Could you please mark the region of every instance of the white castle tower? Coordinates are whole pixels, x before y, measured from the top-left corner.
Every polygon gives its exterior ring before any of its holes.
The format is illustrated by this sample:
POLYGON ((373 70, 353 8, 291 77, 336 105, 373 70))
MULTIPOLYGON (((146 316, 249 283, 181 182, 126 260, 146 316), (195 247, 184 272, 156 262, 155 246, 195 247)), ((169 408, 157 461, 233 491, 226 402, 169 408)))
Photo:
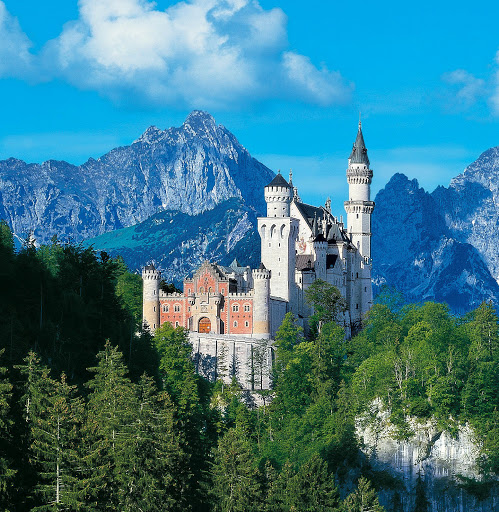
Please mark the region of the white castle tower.
POLYGON ((266 269, 271 270, 270 291, 271 296, 285 300, 293 304, 296 253, 295 242, 298 232, 298 220, 290 217, 290 204, 293 198, 293 189, 280 173, 264 188, 267 207, 267 217, 258 218, 258 228, 261 239, 261 260, 266 269))
POLYGON ((160 324, 160 308, 159 297, 161 274, 152 264, 145 267, 142 272, 143 288, 143 315, 144 327, 153 332, 160 324))
POLYGON ((270 278, 271 274, 262 263, 259 268, 252 271, 254 290, 253 331, 254 337, 258 337, 264 339, 270 338, 270 278))
POLYGON ((347 214, 347 231, 354 246, 358 249, 361 256, 361 271, 359 277, 362 283, 361 302, 362 313, 367 312, 372 304, 371 265, 371 217, 375 204, 370 199, 370 187, 372 180, 373 172, 370 168, 370 164, 362 132, 361 122, 359 120, 358 133, 348 162, 347 179, 349 186, 349 200, 344 203, 347 214))

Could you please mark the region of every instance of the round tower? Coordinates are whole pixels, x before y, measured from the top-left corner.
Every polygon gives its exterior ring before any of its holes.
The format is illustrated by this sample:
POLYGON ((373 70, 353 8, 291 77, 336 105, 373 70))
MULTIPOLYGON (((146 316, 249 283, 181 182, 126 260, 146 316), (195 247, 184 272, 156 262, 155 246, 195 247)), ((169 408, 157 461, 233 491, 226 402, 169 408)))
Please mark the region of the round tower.
POLYGON ((349 200, 344 203, 347 214, 347 230, 351 237, 353 245, 359 250, 362 257, 367 261, 371 259, 371 215, 374 209, 374 203, 370 199, 370 187, 372 180, 373 172, 370 168, 370 164, 362 132, 361 122, 359 121, 358 133, 351 153, 348 160, 347 179, 349 186, 349 200))
POLYGON ((267 204, 267 217, 290 217, 290 204, 293 198, 293 187, 289 185, 279 172, 271 182, 271 183, 265 187, 265 200, 267 204))
POLYGON ((266 339, 270 338, 270 279, 271 273, 262 263, 259 268, 252 271, 254 289, 253 312, 253 336, 266 339))
POLYGON ((160 311, 159 294, 160 288, 161 272, 155 269, 154 265, 151 264, 145 267, 142 272, 143 288, 143 326, 153 332, 160 324, 160 311))
POLYGON ((370 198, 370 187, 372 180, 373 172, 370 168, 370 164, 362 132, 361 122, 359 121, 358 133, 348 161, 347 178, 349 186, 349 200, 344 203, 347 214, 347 230, 351 240, 358 253, 352 270, 350 283, 351 289, 347 294, 350 298, 350 311, 351 319, 360 318, 372 307, 372 289, 371 272, 372 268, 371 251, 371 218, 375 204, 370 198))

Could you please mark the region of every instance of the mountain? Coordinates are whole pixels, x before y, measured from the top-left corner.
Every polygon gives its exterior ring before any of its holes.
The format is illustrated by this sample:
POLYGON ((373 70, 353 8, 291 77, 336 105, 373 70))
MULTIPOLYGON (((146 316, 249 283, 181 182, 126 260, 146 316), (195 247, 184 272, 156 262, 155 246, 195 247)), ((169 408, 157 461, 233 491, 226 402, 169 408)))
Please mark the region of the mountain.
POLYGON ((106 233, 95 238, 86 241, 84 245, 91 245, 98 250, 104 251, 113 256, 121 255, 132 270, 140 270, 147 262, 154 262, 162 271, 162 277, 168 282, 173 282, 180 287, 184 277, 190 274, 205 260, 213 261, 228 266, 235 257, 243 264, 256 268, 260 260, 260 239, 256 229, 256 216, 254 210, 246 206, 241 198, 231 198, 212 209, 193 216, 172 210, 158 212, 145 221, 134 226, 106 233))
POLYGON ((31 164, 12 158, 0 162, 0 218, 7 220, 15 234, 25 237, 31 230, 39 243, 47 242, 54 234, 60 238, 78 241, 142 222, 161 210, 171 210, 193 215, 206 211, 231 198, 241 198, 249 208, 261 213, 265 209, 262 188, 274 178, 274 173, 252 157, 249 153, 226 128, 217 124, 212 116, 205 112, 194 111, 187 118, 181 127, 162 130, 152 126, 131 145, 114 149, 97 160, 91 158, 83 165, 77 166, 61 161, 48 161, 41 164, 31 164))
POLYGON ((477 306, 484 300, 497 303, 499 296, 499 286, 495 277, 498 264, 497 250, 493 252, 491 237, 495 236, 496 248, 499 234, 493 232, 492 223, 496 223, 498 212, 494 205, 495 190, 490 181, 492 172, 498 172, 496 159, 494 165, 482 165, 492 159, 482 157, 490 152, 497 158, 496 148, 487 152, 467 168, 463 174, 453 180, 449 188, 439 187, 431 195, 421 188, 416 180, 410 180, 402 174, 395 174, 384 188, 375 197, 376 207, 373 214, 372 241, 373 268, 375 291, 384 283, 399 290, 411 301, 433 300, 447 303, 455 313, 463 313, 477 306))

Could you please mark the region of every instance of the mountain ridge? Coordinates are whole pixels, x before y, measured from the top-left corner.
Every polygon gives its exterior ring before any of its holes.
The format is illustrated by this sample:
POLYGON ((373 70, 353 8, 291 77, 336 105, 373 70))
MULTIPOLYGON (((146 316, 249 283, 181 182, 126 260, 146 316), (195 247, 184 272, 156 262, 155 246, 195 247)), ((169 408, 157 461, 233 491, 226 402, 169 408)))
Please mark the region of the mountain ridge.
POLYGON ((163 130, 151 126, 130 145, 114 148, 97 159, 89 158, 84 164, 77 166, 63 161, 49 160, 41 164, 27 163, 14 157, 0 162, 0 218, 6 219, 16 235, 33 233, 39 243, 47 243, 53 235, 79 242, 106 232, 140 223, 160 210, 171 209, 193 215, 210 209, 232 197, 239 197, 258 212, 264 211, 265 205, 261 190, 276 174, 252 157, 231 132, 221 125, 217 125, 213 117, 205 112, 194 110, 180 127, 163 130))

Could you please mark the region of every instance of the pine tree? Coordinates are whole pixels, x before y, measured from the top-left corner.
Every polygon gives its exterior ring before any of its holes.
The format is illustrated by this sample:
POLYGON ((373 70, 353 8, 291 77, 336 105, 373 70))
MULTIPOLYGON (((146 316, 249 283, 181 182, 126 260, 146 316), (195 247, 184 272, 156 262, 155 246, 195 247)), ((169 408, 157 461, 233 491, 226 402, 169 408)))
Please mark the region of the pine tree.
POLYGON ((138 410, 135 388, 127 376, 127 369, 123 361, 123 355, 107 341, 104 350, 97 354, 98 366, 89 369, 95 376, 85 385, 90 389, 85 426, 86 445, 84 494, 88 506, 99 506, 99 510, 118 510, 120 502, 119 498, 123 493, 123 481, 118 473, 118 466, 122 472, 127 466, 129 459, 131 427, 135 420, 138 410))
POLYGON ((235 429, 230 429, 222 438, 214 454, 214 460, 211 473, 213 482, 212 491, 214 499, 214 510, 218 512, 250 512, 262 510, 261 482, 252 452, 251 445, 242 431, 235 429))
POLYGON ((375 490, 371 486, 370 482, 366 478, 362 477, 359 480, 357 489, 350 494, 344 501, 341 508, 342 512, 384 512, 385 510, 380 504, 375 490))
MULTIPOLYGON (((4 367, 0 367, 0 503, 3 503, 7 510, 10 499, 14 480, 16 472, 13 467, 13 463, 7 455, 9 451, 9 446, 12 440, 11 434, 12 422, 10 415, 10 410, 12 394, 12 386, 6 376, 8 369, 4 367)), ((4 350, 0 350, 0 357, 3 356, 4 350)))
POLYGON ((334 483, 334 477, 328 473, 327 465, 318 454, 314 454, 307 462, 301 465, 297 473, 292 479, 289 485, 289 498, 292 503, 290 510, 294 510, 302 512, 327 512, 337 510, 337 506, 339 501, 337 490, 334 483))
POLYGON ((35 500, 36 487, 40 482, 40 474, 31 462, 31 446, 34 440, 33 429, 36 421, 41 418, 50 405, 49 397, 51 396, 54 384, 51 378, 49 369, 42 365, 40 359, 35 352, 30 351, 23 361, 24 364, 15 366, 20 372, 22 380, 20 388, 21 396, 19 405, 21 417, 17 426, 18 449, 19 459, 16 463, 20 469, 18 477, 18 489, 22 490, 18 497, 22 507, 29 509, 40 503, 35 500))
POLYGON ((418 471, 418 477, 416 483, 416 487, 415 491, 416 497, 415 503, 414 512, 428 512, 429 503, 426 496, 425 485, 424 481, 421 474, 421 471, 418 471))
POLYGON ((174 407, 167 393, 158 394, 152 378, 143 375, 138 385, 138 409, 136 418, 131 427, 130 437, 125 440, 124 456, 117 459, 116 470, 119 492, 120 511, 129 511, 145 510, 153 512, 189 510, 187 501, 188 459, 182 448, 183 438, 178 430, 174 416, 174 407))
POLYGON ((79 481, 80 469, 79 450, 80 428, 83 417, 83 400, 76 395, 76 386, 69 386, 63 373, 60 381, 49 380, 49 385, 53 388, 48 390, 49 394, 45 398, 45 408, 42 413, 33 418, 31 429, 32 434, 31 455, 32 462, 39 472, 39 482, 35 491, 42 505, 34 507, 32 511, 54 511, 64 509, 78 509, 82 504, 79 498, 79 481))

